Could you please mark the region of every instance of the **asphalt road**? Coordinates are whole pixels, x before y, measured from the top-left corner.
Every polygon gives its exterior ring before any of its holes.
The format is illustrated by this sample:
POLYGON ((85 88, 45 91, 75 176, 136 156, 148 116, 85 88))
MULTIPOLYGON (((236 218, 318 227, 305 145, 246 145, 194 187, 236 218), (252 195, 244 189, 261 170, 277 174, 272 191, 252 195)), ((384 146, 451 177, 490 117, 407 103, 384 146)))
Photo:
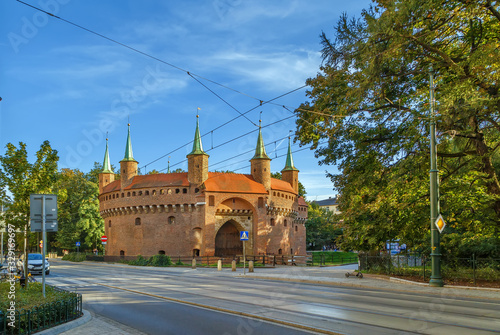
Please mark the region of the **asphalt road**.
POLYGON ((489 334, 500 333, 500 301, 446 296, 368 288, 342 287, 233 277, 226 268, 223 273, 210 269, 169 268, 165 269, 122 267, 88 263, 51 262, 51 272, 47 282, 63 288, 80 292, 84 298, 84 308, 143 332, 153 334, 306 334, 314 333, 367 334, 489 334), (278 323, 268 322, 274 320, 278 323))

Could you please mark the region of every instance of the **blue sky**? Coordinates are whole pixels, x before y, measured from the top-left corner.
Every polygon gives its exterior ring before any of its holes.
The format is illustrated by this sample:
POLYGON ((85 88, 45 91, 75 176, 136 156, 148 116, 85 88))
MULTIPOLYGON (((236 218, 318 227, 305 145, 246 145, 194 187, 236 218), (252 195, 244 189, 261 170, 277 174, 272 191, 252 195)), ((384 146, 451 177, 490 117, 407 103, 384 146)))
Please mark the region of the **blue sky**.
MULTIPOLYGON (((209 169, 249 173, 249 160, 256 143, 259 116, 262 111, 263 136, 273 173, 284 168, 288 131, 295 131, 295 119, 283 105, 292 110, 306 100, 305 87, 259 107, 259 100, 270 100, 303 86, 307 78, 315 76, 321 63, 319 35, 323 30, 331 35, 335 23, 342 12, 357 16, 369 1, 251 1, 247 0, 173 1, 127 1, 25 0, 29 4, 44 9, 60 17, 176 66, 182 71, 70 24, 49 16, 14 0, 2 0, 0 6, 0 72, 0 144, 2 154, 7 143, 26 142, 32 157, 44 140, 49 140, 60 156, 59 167, 89 171, 96 160, 102 163, 107 132, 109 137, 110 159, 115 166, 123 158, 129 117, 134 156, 143 172, 166 169, 169 155, 171 168, 187 168, 186 155, 191 149, 198 106, 200 110, 200 127, 204 149, 209 155, 209 169), (225 143, 247 133, 251 133, 229 143, 225 143)), ((313 152, 295 143, 292 147, 296 167, 300 170, 299 178, 306 188, 308 200, 322 199, 336 194, 332 184, 325 176, 325 170, 336 172, 335 166, 319 166, 313 152)))

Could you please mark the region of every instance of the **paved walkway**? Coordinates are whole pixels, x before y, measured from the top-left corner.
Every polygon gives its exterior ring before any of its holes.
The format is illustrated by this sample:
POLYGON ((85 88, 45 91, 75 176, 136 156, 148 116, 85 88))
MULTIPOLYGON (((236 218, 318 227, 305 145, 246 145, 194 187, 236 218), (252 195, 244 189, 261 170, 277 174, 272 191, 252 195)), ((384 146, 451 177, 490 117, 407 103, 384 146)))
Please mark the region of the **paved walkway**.
MULTIPOLYGON (((346 278, 345 273, 357 269, 357 265, 347 265, 345 266, 316 268, 318 267, 302 267, 282 266, 274 268, 255 268, 255 272, 243 274, 243 269, 238 269, 235 273, 226 267, 220 272, 212 268, 199 268, 193 271, 202 276, 218 275, 234 277, 239 280, 252 280, 257 279, 280 280, 298 282, 357 287, 403 291, 431 294, 443 296, 458 296, 479 299, 491 299, 500 300, 500 289, 489 289, 457 287, 446 287, 440 288, 430 287, 426 284, 418 284, 380 276, 365 275, 362 279, 355 277, 346 278)), ((136 330, 101 316, 92 314, 84 324, 67 324, 65 329, 49 331, 43 334, 85 335, 90 334, 143 334, 136 330)), ((186 268, 155 268, 155 270, 170 272, 186 272, 186 268)), ((102 266, 131 267, 123 264, 102 264, 102 266)))

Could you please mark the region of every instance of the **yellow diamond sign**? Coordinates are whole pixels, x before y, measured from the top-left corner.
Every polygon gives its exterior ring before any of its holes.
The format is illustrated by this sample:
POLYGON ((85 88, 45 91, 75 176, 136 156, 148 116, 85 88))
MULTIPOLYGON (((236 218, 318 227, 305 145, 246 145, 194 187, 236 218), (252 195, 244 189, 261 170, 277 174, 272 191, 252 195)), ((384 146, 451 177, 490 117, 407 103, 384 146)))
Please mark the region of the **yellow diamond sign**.
POLYGON ((437 219, 436 218, 435 224, 438 229, 441 234, 444 228, 445 228, 446 224, 443 218, 440 213, 437 219))

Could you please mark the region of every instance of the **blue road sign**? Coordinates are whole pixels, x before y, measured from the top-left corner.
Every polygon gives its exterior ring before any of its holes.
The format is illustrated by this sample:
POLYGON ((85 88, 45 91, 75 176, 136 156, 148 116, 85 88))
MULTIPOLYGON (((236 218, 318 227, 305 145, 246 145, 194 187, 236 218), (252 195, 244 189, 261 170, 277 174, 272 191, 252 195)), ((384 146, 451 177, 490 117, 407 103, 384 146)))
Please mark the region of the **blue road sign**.
POLYGON ((76 242, 76 246, 79 247, 80 246, 80 242, 76 242))
POLYGON ((248 231, 241 231, 240 234, 240 240, 243 241, 249 240, 249 236, 248 231))

